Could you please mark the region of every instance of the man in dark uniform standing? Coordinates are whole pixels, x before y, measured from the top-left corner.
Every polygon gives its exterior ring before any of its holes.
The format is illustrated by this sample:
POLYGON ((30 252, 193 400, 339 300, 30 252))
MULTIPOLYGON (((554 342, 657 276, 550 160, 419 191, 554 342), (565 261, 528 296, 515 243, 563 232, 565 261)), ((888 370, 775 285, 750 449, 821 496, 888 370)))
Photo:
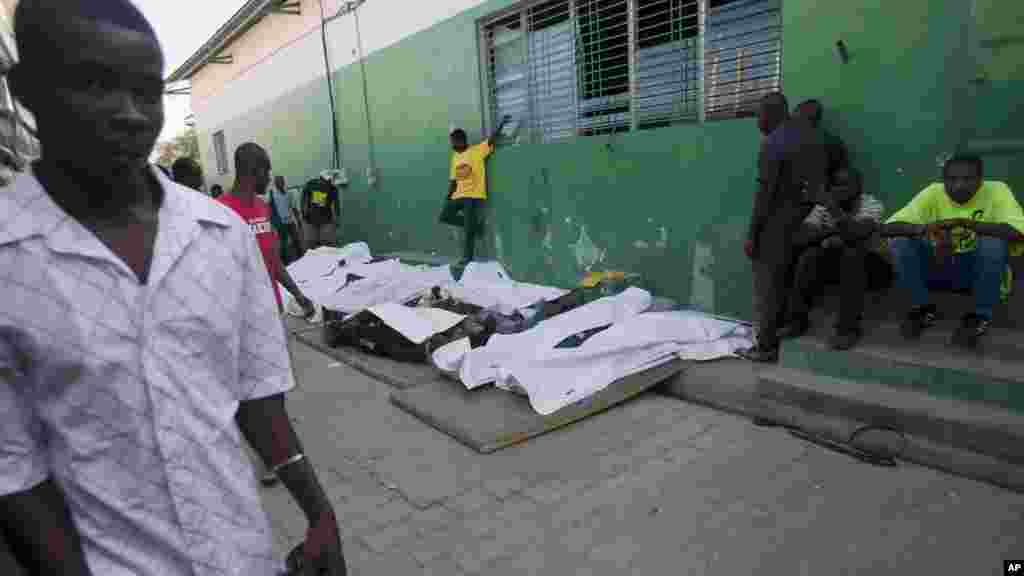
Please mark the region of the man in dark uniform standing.
POLYGON ((778 361, 779 329, 787 296, 787 281, 793 258, 793 236, 814 204, 820 204, 834 211, 834 201, 827 196, 827 158, 823 135, 805 118, 798 117, 790 118, 786 98, 780 93, 770 93, 762 99, 758 124, 763 136, 759 158, 759 186, 754 199, 753 212, 745 251, 754 263, 754 287, 758 321, 758 338, 755 347, 737 352, 741 357, 757 362, 773 363, 778 361))

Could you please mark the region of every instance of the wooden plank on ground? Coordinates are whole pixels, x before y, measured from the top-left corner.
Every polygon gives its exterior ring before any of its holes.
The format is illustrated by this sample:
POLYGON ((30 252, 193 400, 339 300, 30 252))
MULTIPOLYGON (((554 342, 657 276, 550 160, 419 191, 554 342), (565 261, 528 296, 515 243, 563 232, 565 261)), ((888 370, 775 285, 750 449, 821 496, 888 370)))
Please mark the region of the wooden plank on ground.
POLYGON ((684 370, 688 363, 681 360, 671 362, 621 379, 587 399, 548 416, 539 415, 534 411, 525 397, 489 386, 469 391, 461 383, 440 376, 419 386, 393 392, 391 396, 392 402, 431 426, 481 453, 490 453, 560 428, 608 409, 666 381, 684 370))

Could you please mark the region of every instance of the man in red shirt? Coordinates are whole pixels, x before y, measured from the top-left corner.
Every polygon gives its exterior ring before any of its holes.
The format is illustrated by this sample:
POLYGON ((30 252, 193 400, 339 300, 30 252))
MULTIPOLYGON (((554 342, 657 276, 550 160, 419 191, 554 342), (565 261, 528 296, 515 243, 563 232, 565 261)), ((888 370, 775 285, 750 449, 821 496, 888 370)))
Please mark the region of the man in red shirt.
MULTIPOLYGON (((280 311, 284 313, 279 284, 284 286, 303 309, 307 318, 315 312, 313 304, 299 289, 282 263, 278 251, 279 241, 278 236, 271 223, 270 207, 256 195, 266 190, 270 183, 271 163, 268 155, 264 149, 255 143, 247 143, 240 146, 235 153, 236 182, 231 191, 216 198, 240 215, 249 226, 255 236, 269 273, 274 294, 280 311)), ((265 470, 261 482, 268 487, 277 483, 277 478, 273 473, 265 470)))
POLYGON ((270 207, 256 196, 266 190, 270 182, 271 163, 268 155, 264 149, 255 143, 247 143, 240 146, 235 152, 236 184, 228 194, 221 195, 218 200, 231 208, 248 223, 257 240, 269 273, 279 307, 283 311, 283 306, 278 284, 283 285, 296 300, 309 317, 315 312, 312 302, 301 292, 280 260, 278 251, 279 241, 278 236, 271 223, 270 207))

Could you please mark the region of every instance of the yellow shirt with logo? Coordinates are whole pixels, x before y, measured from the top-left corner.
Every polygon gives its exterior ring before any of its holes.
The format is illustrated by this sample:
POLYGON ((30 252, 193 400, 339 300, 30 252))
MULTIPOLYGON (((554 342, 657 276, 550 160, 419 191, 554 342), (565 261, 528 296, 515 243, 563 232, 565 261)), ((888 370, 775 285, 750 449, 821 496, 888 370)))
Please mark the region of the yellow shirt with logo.
MULTIPOLYGON (((886 223, 901 222, 915 224, 924 224, 953 219, 971 219, 982 222, 1008 224, 1024 235, 1024 211, 1007 184, 997 181, 985 181, 971 200, 964 204, 959 204, 953 201, 946 192, 944 183, 934 183, 920 192, 905 206, 890 217, 886 223)), ((977 234, 967 229, 952 229, 951 236, 954 252, 958 254, 975 250, 977 245, 977 234)), ((1010 242, 1010 256, 1018 256, 1024 253, 1024 241, 1010 242)), ((1009 271, 1004 279, 1003 294, 1007 295, 1012 284, 1012 278, 1009 271)))
POLYGON ((485 160, 493 153, 493 147, 486 141, 474 146, 468 147, 465 151, 453 153, 451 161, 450 174, 450 180, 455 181, 457 185, 456 190, 450 199, 454 200, 462 198, 487 199, 485 160))

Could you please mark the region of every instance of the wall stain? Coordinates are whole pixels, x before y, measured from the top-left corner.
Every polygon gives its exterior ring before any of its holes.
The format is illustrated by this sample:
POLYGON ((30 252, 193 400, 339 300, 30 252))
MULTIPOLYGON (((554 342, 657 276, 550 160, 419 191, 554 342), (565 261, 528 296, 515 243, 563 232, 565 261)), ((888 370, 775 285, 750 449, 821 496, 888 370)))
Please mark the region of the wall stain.
POLYGON ((659 239, 656 243, 657 248, 664 249, 668 247, 668 229, 663 226, 658 228, 659 234, 659 239))
POLYGON ((495 255, 498 262, 505 262, 505 256, 503 243, 502 236, 496 230, 495 233, 494 239, 495 245, 495 255))
POLYGON ((599 248, 591 239, 584 224, 580 228, 580 235, 578 241, 569 245, 575 255, 578 268, 586 272, 590 272, 594 266, 604 261, 607 252, 599 248))

